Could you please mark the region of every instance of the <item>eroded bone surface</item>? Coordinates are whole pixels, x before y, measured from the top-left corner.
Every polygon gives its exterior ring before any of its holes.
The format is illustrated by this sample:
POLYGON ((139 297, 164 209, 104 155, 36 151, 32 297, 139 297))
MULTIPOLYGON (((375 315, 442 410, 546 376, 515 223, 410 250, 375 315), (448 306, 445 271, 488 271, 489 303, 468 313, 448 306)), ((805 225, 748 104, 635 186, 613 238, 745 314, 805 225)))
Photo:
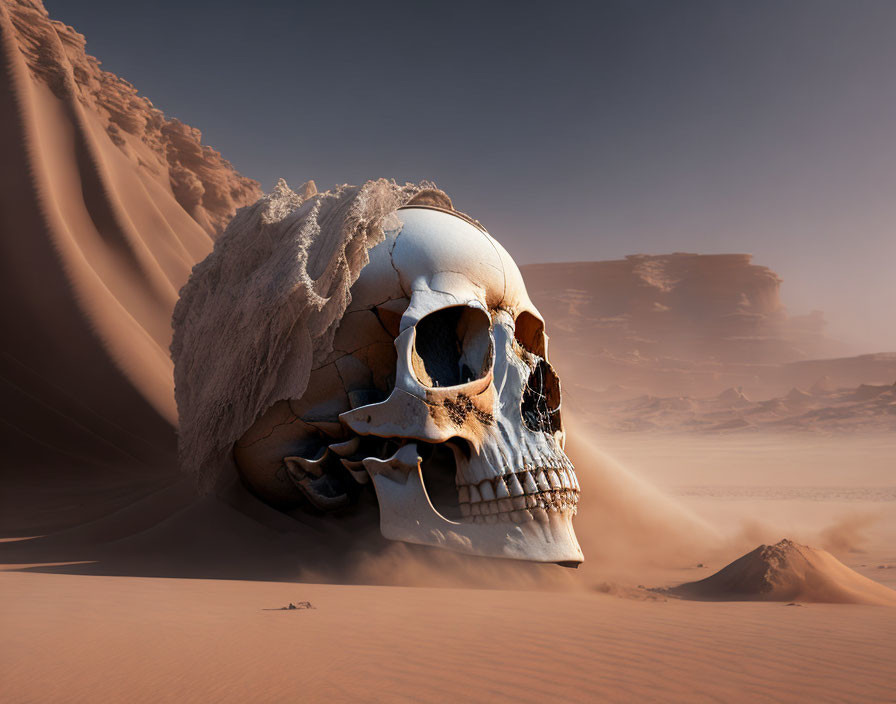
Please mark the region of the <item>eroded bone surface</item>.
POLYGON ((560 411, 560 383, 549 362, 543 319, 528 298, 519 270, 507 252, 481 226, 439 200, 403 207, 390 220, 384 241, 370 251, 370 261, 351 290, 353 300, 341 324, 327 366, 311 376, 316 383, 302 399, 290 400, 287 412, 265 414, 237 445, 235 456, 244 480, 264 498, 283 493, 281 504, 303 495, 315 509, 343 508, 368 474, 379 499, 381 529, 384 537, 482 555, 574 564, 583 560, 572 526, 580 488, 573 466, 563 451, 564 434, 560 411), (283 473, 272 457, 282 457, 289 471, 283 473), (316 486, 326 486, 327 496, 314 496, 316 486), (297 485, 286 492, 284 476, 297 485), (340 481, 353 485, 340 494, 340 481))

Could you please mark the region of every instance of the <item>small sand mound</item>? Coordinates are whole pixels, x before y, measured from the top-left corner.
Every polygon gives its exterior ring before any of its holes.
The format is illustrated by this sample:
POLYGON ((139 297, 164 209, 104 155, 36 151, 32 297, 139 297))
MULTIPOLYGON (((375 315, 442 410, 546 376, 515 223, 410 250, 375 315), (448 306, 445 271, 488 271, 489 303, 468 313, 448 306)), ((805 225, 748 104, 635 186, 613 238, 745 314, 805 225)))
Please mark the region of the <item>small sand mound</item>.
POLYGON ((855 572, 826 551, 809 547, 785 539, 775 545, 762 545, 731 563, 708 578, 674 587, 667 592, 688 599, 725 601, 745 600, 778 601, 789 602, 793 601, 890 605, 896 606, 896 592, 855 572))

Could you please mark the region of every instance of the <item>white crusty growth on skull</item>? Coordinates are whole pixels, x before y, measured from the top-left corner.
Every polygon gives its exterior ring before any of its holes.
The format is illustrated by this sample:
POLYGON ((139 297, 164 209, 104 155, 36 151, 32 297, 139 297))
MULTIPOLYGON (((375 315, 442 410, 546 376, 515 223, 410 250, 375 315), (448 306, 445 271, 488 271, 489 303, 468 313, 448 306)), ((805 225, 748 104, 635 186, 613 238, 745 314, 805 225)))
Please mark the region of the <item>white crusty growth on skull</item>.
POLYGON ((339 326, 332 355, 312 371, 304 397, 274 404, 237 443, 233 453, 244 481, 263 498, 286 507, 305 500, 324 512, 346 507, 371 479, 379 501, 381 531, 386 538, 489 556, 574 564, 584 560, 572 527, 580 488, 572 464, 564 453, 559 381, 549 362, 543 320, 529 299, 520 272, 508 253, 477 223, 455 211, 444 195, 426 192, 386 220, 385 240, 370 250, 370 260, 351 290, 352 302, 339 326))

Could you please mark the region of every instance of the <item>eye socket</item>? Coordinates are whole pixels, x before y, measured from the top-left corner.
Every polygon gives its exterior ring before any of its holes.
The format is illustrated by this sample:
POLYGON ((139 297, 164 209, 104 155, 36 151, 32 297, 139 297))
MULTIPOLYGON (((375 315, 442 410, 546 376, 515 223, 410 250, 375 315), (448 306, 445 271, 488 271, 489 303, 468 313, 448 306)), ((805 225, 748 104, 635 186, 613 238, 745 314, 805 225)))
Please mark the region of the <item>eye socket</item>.
POLYGON ((515 337, 517 341, 524 349, 541 357, 545 357, 545 343, 544 326, 541 320, 531 313, 523 311, 517 318, 515 324, 515 337))
POLYGON ((430 387, 456 386, 480 379, 487 375, 492 366, 493 350, 489 316, 480 309, 464 306, 456 306, 439 310, 424 317, 416 326, 412 364, 414 372, 421 383, 430 387))

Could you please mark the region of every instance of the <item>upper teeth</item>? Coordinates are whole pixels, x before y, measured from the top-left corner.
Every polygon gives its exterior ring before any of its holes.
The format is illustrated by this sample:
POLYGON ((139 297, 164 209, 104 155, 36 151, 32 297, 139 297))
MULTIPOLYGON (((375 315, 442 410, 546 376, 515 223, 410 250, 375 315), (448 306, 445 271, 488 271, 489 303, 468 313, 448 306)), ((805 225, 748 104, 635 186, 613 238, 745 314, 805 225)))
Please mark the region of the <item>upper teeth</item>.
POLYGON ((519 523, 537 518, 546 511, 570 511, 575 516, 580 487, 572 466, 537 467, 507 474, 475 484, 457 486, 461 513, 465 517, 471 517, 475 521, 512 520, 519 523))

